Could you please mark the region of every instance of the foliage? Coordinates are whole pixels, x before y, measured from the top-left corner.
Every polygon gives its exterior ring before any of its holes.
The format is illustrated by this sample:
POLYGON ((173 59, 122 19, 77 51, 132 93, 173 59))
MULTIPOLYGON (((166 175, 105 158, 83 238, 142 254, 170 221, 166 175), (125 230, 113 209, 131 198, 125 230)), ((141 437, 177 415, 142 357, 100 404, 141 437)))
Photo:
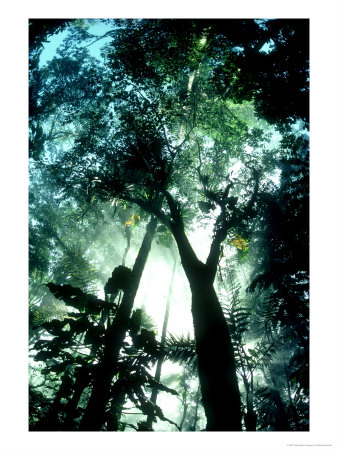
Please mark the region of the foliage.
MULTIPOLYGON (((42 362, 46 365, 41 370, 41 375, 48 376, 52 373, 56 375, 61 382, 53 400, 46 400, 42 391, 32 387, 30 416, 32 430, 65 429, 66 425, 72 429, 77 429, 77 421, 69 423, 70 418, 80 418, 83 411, 82 406, 73 405, 76 411, 71 411, 72 400, 76 394, 77 383, 85 376, 86 382, 82 389, 90 385, 92 377, 100 364, 106 339, 105 327, 99 317, 104 309, 109 309, 113 318, 118 309, 116 304, 101 300, 95 297, 69 285, 56 285, 49 282, 48 287, 55 297, 65 302, 67 306, 80 312, 67 311, 67 315, 61 320, 54 319, 40 325, 49 335, 43 334, 33 347, 34 353, 34 361, 42 362), (55 418, 51 413, 56 402, 62 399, 55 418), (56 419, 57 423, 52 425, 52 416, 56 419)), ((175 391, 154 380, 153 376, 148 372, 149 365, 158 355, 158 345, 153 332, 141 327, 142 310, 136 310, 131 318, 129 325, 129 331, 133 344, 125 342, 118 366, 118 371, 112 387, 112 398, 123 392, 137 408, 147 415, 150 408, 159 419, 174 423, 165 417, 160 407, 152 404, 147 399, 144 388, 156 386, 160 390, 176 395, 175 391)), ((109 424, 109 413, 107 419, 109 424)))
POLYGON ((165 342, 165 357, 173 362, 176 362, 180 364, 189 365, 191 369, 196 371, 197 367, 197 359, 194 346, 195 346, 194 340, 189 337, 191 336, 183 336, 177 337, 173 335, 169 334, 165 342))

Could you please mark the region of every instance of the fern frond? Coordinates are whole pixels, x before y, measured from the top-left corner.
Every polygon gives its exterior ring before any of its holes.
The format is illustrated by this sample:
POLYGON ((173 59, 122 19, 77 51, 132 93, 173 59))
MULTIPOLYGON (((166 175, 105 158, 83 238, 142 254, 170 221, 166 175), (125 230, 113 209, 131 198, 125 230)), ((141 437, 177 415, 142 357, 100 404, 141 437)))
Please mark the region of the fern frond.
POLYGON ((165 341, 165 346, 164 350, 165 354, 165 359, 169 360, 176 363, 181 364, 190 365, 193 370, 197 369, 197 356, 195 350, 195 343, 193 339, 189 336, 182 336, 184 335, 178 337, 174 335, 169 334, 165 341))

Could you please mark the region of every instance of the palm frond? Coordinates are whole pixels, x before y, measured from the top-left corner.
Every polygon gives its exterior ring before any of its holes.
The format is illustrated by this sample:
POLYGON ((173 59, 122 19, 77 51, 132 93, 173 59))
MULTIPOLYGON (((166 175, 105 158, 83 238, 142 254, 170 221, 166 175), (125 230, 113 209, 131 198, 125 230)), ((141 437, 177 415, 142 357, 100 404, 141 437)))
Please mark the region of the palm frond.
POLYGON ((188 333, 187 337, 182 335, 178 337, 174 335, 169 334, 165 341, 165 345, 164 349, 165 355, 165 359, 169 360, 176 363, 183 365, 189 365, 193 370, 197 369, 197 357, 195 349, 195 342, 188 333))

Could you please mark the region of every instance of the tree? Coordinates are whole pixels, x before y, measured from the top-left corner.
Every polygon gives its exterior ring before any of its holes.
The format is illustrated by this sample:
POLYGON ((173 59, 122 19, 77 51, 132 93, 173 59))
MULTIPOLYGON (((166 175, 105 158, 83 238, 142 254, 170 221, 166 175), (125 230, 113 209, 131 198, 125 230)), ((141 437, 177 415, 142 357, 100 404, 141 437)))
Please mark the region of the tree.
MULTIPOLYGON (((176 269, 176 257, 171 248, 171 252, 173 256, 174 262, 172 272, 172 276, 170 281, 169 290, 166 302, 166 306, 161 336, 161 350, 163 353, 166 338, 170 309, 170 305, 172 294, 174 282, 175 273, 176 269)), ((162 365, 164 360, 164 352, 159 358, 157 362, 155 376, 155 380, 159 383, 161 376, 162 365)), ((157 399, 158 389, 155 385, 151 393, 150 401, 155 404, 157 399)), ((152 429, 153 418, 151 414, 148 416, 146 424, 149 429, 152 429)))
MULTIPOLYGON (((156 230, 157 220, 153 217, 147 226, 147 230, 137 257, 132 271, 124 268, 124 272, 128 270, 128 280, 123 283, 124 294, 121 303, 120 307, 111 325, 107 329, 105 339, 105 345, 102 363, 97 369, 96 377, 94 381, 93 388, 89 402, 81 422, 80 430, 100 430, 104 420, 105 409, 109 396, 110 387, 113 377, 117 372, 117 362, 126 333, 129 319, 133 306, 134 300, 143 271, 151 246, 152 241, 156 230)), ((106 285, 106 294, 112 294, 116 288, 122 288, 117 285, 113 287, 106 285)))

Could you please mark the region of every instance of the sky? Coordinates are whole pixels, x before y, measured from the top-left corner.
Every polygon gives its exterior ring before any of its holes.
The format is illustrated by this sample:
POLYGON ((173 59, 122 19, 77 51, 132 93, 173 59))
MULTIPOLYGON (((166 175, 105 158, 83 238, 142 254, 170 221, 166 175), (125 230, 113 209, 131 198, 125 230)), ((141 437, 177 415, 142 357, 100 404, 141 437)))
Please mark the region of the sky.
MULTIPOLYGON (((50 36, 47 43, 44 43, 44 50, 41 55, 40 60, 40 65, 43 66, 47 62, 53 58, 58 47, 69 33, 65 30, 60 32, 53 36, 50 36)), ((94 42, 88 46, 91 55, 101 60, 100 51, 101 47, 105 44, 109 42, 112 38, 108 37, 107 38, 103 38, 94 43, 95 39, 91 41, 86 42, 85 45, 87 45, 91 42, 94 42)), ((88 31, 93 34, 97 36, 102 36, 108 31, 112 29, 112 27, 103 23, 97 24, 93 23, 88 31)))
POLYGON ((288 446, 330 446, 337 449, 337 411, 334 403, 327 400, 337 398, 337 386, 331 379, 338 370, 336 357, 328 361, 323 349, 337 341, 337 291, 336 287, 337 269, 337 194, 338 190, 336 172, 338 161, 336 148, 337 108, 337 90, 336 75, 338 71, 337 1, 324 0, 320 2, 285 0, 281 2, 262 1, 222 2, 212 0, 196 3, 171 0, 170 4, 128 1, 111 4, 105 1, 84 1, 80 3, 62 0, 51 2, 32 0, 28 2, 10 2, 3 5, 4 17, 14 18, 19 29, 13 34, 13 20, 5 20, 1 29, 3 40, 11 43, 2 47, 2 61, 11 61, 11 69, 1 70, 1 85, 5 86, 3 98, 3 142, 7 151, 3 153, 1 188, 3 194, 11 187, 11 195, 2 195, 3 211, 9 212, 1 222, 2 249, 6 259, 6 269, 1 273, 6 279, 3 288, 3 298, 10 299, 3 303, 3 317, 7 318, 1 328, 1 343, 13 335, 13 302, 15 306, 15 320, 19 328, 12 340, 12 345, 2 347, 2 360, 8 362, 10 370, 1 370, 2 407, 1 414, 2 431, 1 442, 6 449, 43 450, 48 445, 49 450, 77 448, 88 449, 121 446, 127 450, 131 448, 147 449, 160 446, 163 450, 182 447, 191 448, 192 442, 196 449, 204 448, 240 450, 255 449, 284 449, 288 446), (244 10, 247 17, 311 17, 311 27, 311 175, 311 351, 311 421, 313 425, 309 433, 269 433, 264 435, 248 433, 225 435, 205 433, 187 434, 176 433, 150 436, 146 433, 137 435, 137 440, 122 433, 114 435, 93 433, 80 434, 76 433, 28 433, 27 427, 27 300, 27 175, 27 64, 27 21, 29 17, 192 17, 242 17, 244 10), (11 167, 16 167, 19 182, 14 184, 11 167), (330 245, 323 245, 323 238, 329 231, 330 245))

